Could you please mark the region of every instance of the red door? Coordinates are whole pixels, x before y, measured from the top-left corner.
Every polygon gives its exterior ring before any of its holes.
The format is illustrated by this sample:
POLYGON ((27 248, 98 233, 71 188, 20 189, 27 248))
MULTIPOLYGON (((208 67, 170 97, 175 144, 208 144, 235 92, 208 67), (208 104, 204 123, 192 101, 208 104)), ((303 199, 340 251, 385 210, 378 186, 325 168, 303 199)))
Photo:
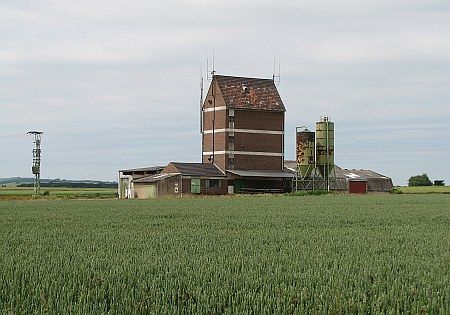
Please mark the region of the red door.
POLYGON ((365 181, 349 181, 349 193, 352 194, 365 194, 367 191, 367 182, 365 181))

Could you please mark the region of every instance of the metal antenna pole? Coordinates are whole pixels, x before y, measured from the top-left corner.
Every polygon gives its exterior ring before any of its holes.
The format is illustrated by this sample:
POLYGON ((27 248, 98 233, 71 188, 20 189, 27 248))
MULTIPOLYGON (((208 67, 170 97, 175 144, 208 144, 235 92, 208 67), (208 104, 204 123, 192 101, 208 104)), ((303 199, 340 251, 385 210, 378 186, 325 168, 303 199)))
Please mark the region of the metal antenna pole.
POLYGON ((211 161, 214 165, 215 161, 215 113, 216 109, 214 108, 216 107, 215 104, 216 98, 215 91, 214 70, 212 72, 212 79, 211 83, 212 87, 213 105, 213 109, 212 128, 212 161, 211 161))
POLYGON ((276 58, 274 57, 273 71, 272 80, 276 86, 279 86, 280 84, 280 63, 278 63, 278 76, 276 73, 276 58))
POLYGON ((213 110, 212 129, 212 162, 214 165, 215 161, 215 128, 216 108, 216 100, 215 83, 214 79, 215 73, 215 55, 213 50, 212 61, 212 66, 211 79, 213 102, 213 110))
POLYGON ((200 90, 200 133, 203 133, 203 74, 201 69, 200 90))
POLYGON ((34 194, 35 196, 40 195, 40 175, 41 153, 41 148, 40 148, 42 136, 43 132, 39 131, 30 131, 26 134, 28 134, 32 136, 34 141, 35 147, 33 150, 33 158, 32 173, 33 173, 35 177, 34 182, 34 194))
POLYGON ((276 60, 274 56, 273 65, 273 70, 272 79, 275 83, 275 70, 276 60))

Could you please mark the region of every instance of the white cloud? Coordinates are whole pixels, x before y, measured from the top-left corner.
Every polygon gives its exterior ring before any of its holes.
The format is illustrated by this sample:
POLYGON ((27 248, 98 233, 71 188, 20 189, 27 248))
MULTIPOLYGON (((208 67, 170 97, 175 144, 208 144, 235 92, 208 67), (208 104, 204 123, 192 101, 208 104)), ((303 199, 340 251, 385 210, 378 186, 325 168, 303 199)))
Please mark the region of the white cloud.
MULTIPOLYGON (((48 176, 114 179, 117 168, 158 164, 175 159, 198 161, 200 143, 198 131, 199 72, 214 49, 217 71, 225 74, 270 77, 274 55, 281 60, 281 94, 286 106, 286 151, 289 158, 294 156, 293 131, 297 123, 312 125, 323 114, 331 114, 342 138, 338 139, 341 163, 348 167, 380 168, 400 183, 415 167, 421 171, 440 162, 439 155, 448 154, 449 138, 444 138, 440 144, 444 151, 435 152, 436 143, 425 139, 437 139, 448 133, 444 125, 450 118, 450 93, 447 86, 450 81, 450 3, 438 0, 416 0, 272 1, 127 1, 0 1, 0 136, 34 128, 46 130, 44 141, 49 159, 45 168, 48 176), (391 167, 400 156, 399 151, 415 157, 409 165, 391 167), (367 153, 361 161, 349 153, 356 148, 367 153), (373 153, 384 145, 387 159, 380 159, 373 153), (93 165, 82 175, 76 165, 93 165), (389 139, 394 133, 398 144, 389 139), (109 140, 103 136, 108 135, 119 143, 109 140), (71 153, 71 147, 81 150, 71 153), (125 147, 126 157, 120 152, 125 147)), ((19 141, 7 141, 3 149, 19 157, 15 159, 0 154, 0 176, 28 175, 29 165, 22 167, 23 161, 29 157, 29 148, 19 141)))

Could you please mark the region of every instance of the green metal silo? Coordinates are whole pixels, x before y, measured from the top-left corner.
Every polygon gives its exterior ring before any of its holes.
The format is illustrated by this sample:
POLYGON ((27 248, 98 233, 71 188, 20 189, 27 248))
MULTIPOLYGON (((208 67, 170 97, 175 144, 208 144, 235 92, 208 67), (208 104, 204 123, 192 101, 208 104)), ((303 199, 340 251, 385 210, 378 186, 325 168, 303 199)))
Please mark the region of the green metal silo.
POLYGON ((330 121, 329 117, 324 116, 320 121, 316 123, 316 164, 317 168, 322 176, 326 179, 328 179, 329 175, 332 171, 334 166, 334 123, 330 121))
POLYGON ((309 176, 313 170, 315 165, 315 133, 305 128, 304 130, 300 131, 301 129, 297 127, 296 134, 296 156, 298 171, 301 178, 305 178, 309 176))

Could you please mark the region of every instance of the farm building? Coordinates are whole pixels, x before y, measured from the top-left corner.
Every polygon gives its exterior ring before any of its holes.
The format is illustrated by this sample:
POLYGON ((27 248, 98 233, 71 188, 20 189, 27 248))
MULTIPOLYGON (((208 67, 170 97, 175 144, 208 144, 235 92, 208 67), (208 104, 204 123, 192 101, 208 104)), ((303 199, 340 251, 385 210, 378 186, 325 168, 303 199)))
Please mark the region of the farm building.
MULTIPOLYGON (((330 184, 330 189, 348 193, 362 194, 367 193, 388 192, 392 191, 393 187, 392 179, 388 177, 375 172, 371 170, 343 169, 335 165, 334 167, 336 176, 335 180, 332 180, 330 184)), ((290 171, 295 176, 297 166, 296 161, 285 161, 286 169, 290 171)), ((307 189, 311 189, 311 187, 298 187, 299 190, 307 189)), ((321 179, 318 179, 316 183, 319 187, 321 179)))
POLYGON ((224 173, 213 164, 193 163, 184 163, 170 162, 159 174, 149 175, 133 180, 135 197, 142 199, 166 196, 175 195, 191 194, 218 195, 227 194, 227 179, 224 173))
POLYGON ((134 189, 134 180, 136 180, 143 177, 160 173, 164 168, 163 166, 154 166, 152 167, 139 168, 131 169, 127 169, 119 170, 118 175, 118 190, 119 198, 135 198, 134 189))
MULTIPOLYGON (((123 170, 119 171, 119 198, 148 198, 188 194, 203 194, 214 195, 240 193, 278 193, 292 190, 294 186, 293 181, 298 175, 296 161, 284 161, 285 108, 273 79, 264 79, 217 75, 213 75, 209 88, 201 107, 202 163, 186 163, 172 162, 164 167, 159 166, 146 168, 123 170)), ((347 170, 335 167, 336 177, 332 189, 336 188, 340 191, 347 191, 351 193, 361 193, 379 191, 383 192, 392 190, 392 182, 389 178, 368 170, 347 170)))

